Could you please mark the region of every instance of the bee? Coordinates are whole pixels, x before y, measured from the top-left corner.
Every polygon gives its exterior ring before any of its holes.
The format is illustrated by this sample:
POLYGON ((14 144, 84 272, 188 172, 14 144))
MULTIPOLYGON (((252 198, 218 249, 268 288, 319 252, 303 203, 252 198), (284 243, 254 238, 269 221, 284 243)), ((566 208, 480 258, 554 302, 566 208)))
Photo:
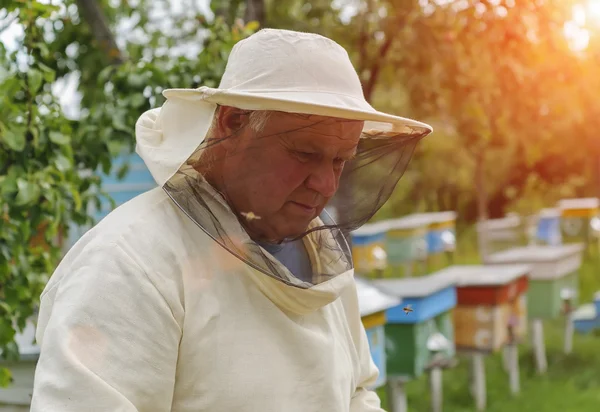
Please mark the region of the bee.
POLYGON ((413 310, 411 306, 412 305, 408 305, 403 308, 404 313, 407 315, 412 312, 413 312, 413 310))
POLYGON ((260 220, 261 218, 261 217, 256 215, 251 211, 249 212, 241 212, 241 215, 245 217, 248 221, 256 220, 260 220))

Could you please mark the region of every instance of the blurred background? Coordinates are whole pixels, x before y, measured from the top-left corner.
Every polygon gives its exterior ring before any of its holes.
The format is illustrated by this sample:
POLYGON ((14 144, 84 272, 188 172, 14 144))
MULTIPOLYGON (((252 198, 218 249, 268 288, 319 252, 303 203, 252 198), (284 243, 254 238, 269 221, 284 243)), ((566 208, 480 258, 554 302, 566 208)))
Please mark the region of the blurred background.
MULTIPOLYGON (((420 212, 456 211, 457 261, 479 262, 476 222, 508 215, 530 216, 566 198, 600 197, 600 99, 600 0, 310 0, 46 0, 0 0, 0 350, 7 368, 0 367, 0 385, 14 381, 14 365, 32 341, 22 340, 20 351, 14 337, 30 327, 44 285, 65 252, 89 228, 116 206, 155 185, 134 151, 134 123, 142 112, 163 104, 163 88, 217 87, 233 44, 263 27, 282 28, 324 34, 346 47, 362 81, 365 96, 377 109, 431 123, 436 131, 419 145, 410 166, 387 205, 373 218, 374 222, 420 212)), ((506 381, 492 372, 502 361, 489 358, 488 410, 596 411, 600 402, 600 339, 592 335, 576 337, 579 349, 569 358, 551 349, 559 330, 547 332, 550 373, 538 378, 528 355, 522 353, 522 394, 506 402, 506 381)), ((474 407, 464 386, 467 370, 459 368, 445 374, 445 408, 450 411, 469 411, 474 407)), ((600 286, 600 264, 594 256, 586 258, 581 291, 588 301, 600 286)), ((416 380, 408 385, 409 410, 427 411, 427 382, 416 380)))

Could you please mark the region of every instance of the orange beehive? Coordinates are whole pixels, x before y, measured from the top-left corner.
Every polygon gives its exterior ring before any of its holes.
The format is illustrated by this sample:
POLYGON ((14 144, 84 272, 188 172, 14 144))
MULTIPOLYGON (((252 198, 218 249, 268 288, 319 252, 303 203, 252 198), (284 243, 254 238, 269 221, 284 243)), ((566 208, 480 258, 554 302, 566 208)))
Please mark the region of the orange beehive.
POLYGON ((526 293, 528 286, 528 277, 529 267, 523 265, 499 266, 472 266, 453 266, 442 271, 456 277, 457 283, 457 306, 453 312, 453 317, 455 333, 455 342, 457 350, 469 350, 496 351, 511 341, 519 341, 525 336, 527 329, 527 310, 526 293))

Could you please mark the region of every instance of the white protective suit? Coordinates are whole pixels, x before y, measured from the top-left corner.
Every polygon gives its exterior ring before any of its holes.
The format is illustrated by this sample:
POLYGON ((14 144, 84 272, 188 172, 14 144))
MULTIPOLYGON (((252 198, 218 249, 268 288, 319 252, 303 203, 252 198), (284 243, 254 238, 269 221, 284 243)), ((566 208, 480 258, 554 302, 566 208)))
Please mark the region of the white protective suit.
MULTIPOLYGON (((160 187, 138 197, 118 208, 84 236, 65 257, 43 292, 37 332, 41 353, 36 372, 32 405, 32 412, 82 412, 86 411, 141 412, 381 412, 379 397, 367 388, 375 383, 378 372, 371 358, 366 335, 360 319, 356 288, 352 270, 308 289, 290 286, 246 265, 213 240, 181 211, 160 187)), ((323 251, 317 252, 311 242, 314 232, 304 239, 313 264, 323 264, 323 251)), ((152 123, 155 117, 149 115, 141 122, 152 123)), ((214 201, 220 201, 216 192, 214 201)))

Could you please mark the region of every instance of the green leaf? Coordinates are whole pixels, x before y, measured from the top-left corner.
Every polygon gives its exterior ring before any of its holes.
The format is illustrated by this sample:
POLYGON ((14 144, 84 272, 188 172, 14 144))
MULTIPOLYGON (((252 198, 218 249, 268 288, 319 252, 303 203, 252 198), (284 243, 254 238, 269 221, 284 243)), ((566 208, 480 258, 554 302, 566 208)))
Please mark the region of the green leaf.
POLYGON ((138 108, 146 104, 147 100, 142 94, 134 94, 130 99, 130 103, 133 108, 138 108))
POLYGON ((39 198, 41 194, 40 187, 36 184, 28 181, 20 177, 17 181, 18 192, 15 201, 16 205, 22 206, 35 203, 39 198))
POLYGON ((71 141, 70 136, 64 134, 57 131, 52 131, 49 133, 49 137, 52 142, 59 145, 65 145, 70 143, 71 141))
POLYGON ((20 152, 24 150, 26 143, 25 135, 25 131, 20 129, 9 129, 5 128, 2 132, 1 139, 9 148, 15 151, 20 152))
POLYGON ((116 130, 128 133, 132 131, 126 126, 126 125, 124 121, 122 113, 119 113, 114 115, 113 120, 113 126, 116 130))
POLYGON ((147 83, 146 82, 143 76, 137 73, 130 73, 127 78, 127 81, 130 86, 135 88, 139 88, 145 85, 147 83))
POLYGON ((41 70, 43 72, 44 78, 46 82, 50 83, 54 82, 56 76, 56 72, 54 70, 42 63, 38 62, 38 66, 41 70))
POLYGON ((11 175, 5 175, 7 176, 2 176, 2 178, 0 181, 0 192, 3 196, 10 195, 16 193, 18 189, 16 181, 16 177, 11 175))
POLYGON ((6 368, 0 367, 0 388, 3 387, 7 387, 13 380, 10 370, 6 368))
POLYGON ((72 165, 72 161, 68 158, 65 156, 61 154, 59 154, 56 158, 54 162, 54 164, 59 171, 64 173, 65 172, 71 169, 72 165))
POLYGON ((29 89, 31 93, 31 94, 35 94, 38 91, 42 84, 43 78, 42 72, 38 70, 34 69, 30 69, 28 73, 27 74, 29 89))

